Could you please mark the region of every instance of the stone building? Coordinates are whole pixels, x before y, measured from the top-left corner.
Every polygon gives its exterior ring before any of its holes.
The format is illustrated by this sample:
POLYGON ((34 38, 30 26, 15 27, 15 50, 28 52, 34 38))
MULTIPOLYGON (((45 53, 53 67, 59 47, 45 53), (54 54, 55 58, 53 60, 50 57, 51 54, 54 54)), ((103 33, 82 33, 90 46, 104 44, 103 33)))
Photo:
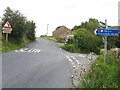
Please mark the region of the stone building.
POLYGON ((120 26, 110 26, 109 30, 110 29, 117 29, 118 30, 119 29, 120 31, 120 26))
POLYGON ((53 30, 53 37, 57 38, 61 38, 69 36, 71 34, 71 30, 64 26, 59 26, 59 28, 58 26, 54 32, 53 30))

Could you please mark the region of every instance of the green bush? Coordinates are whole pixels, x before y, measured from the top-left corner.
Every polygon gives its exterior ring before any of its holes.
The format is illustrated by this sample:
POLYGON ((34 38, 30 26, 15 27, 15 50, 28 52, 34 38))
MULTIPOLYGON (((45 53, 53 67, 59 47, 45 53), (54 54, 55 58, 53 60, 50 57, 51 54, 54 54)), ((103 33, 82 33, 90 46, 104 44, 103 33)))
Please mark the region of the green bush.
POLYGON ((64 46, 60 47, 68 51, 76 53, 80 52, 80 49, 74 44, 65 44, 67 45, 62 45, 64 46))
POLYGON ((58 41, 56 42, 63 43, 66 37, 56 37, 55 39, 58 41))
POLYGON ((72 39, 68 39, 68 41, 66 45, 62 47, 64 48, 63 49, 67 50, 68 51, 76 53, 76 52, 83 53, 88 53, 93 52, 97 54, 100 54, 100 47, 101 49, 103 42, 102 44, 102 39, 101 38, 96 36, 93 34, 88 30, 81 28, 83 29, 78 29, 72 32, 74 36, 74 38, 72 39), (75 41, 78 40, 78 42, 75 41))

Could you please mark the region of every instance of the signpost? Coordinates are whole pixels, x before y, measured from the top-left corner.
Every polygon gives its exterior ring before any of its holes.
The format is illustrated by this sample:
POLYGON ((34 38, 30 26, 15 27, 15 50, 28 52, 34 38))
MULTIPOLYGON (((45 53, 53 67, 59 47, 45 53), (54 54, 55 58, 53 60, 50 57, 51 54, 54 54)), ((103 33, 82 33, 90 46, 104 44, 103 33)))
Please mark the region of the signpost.
POLYGON ((103 28, 98 28, 94 31, 95 35, 101 35, 105 38, 103 38, 104 42, 104 63, 106 63, 106 59, 107 47, 107 37, 110 36, 119 36, 119 30, 109 30, 107 24, 107 20, 105 20, 105 23, 101 22, 100 21, 100 26, 103 28))
POLYGON ((6 42, 8 42, 8 34, 11 34, 12 28, 12 26, 11 26, 9 21, 5 21, 7 22, 3 25, 3 33, 7 34, 6 35, 6 42))
MULTIPOLYGON (((104 62, 106 65, 106 60, 107 48, 107 36, 109 35, 105 35, 104 38, 105 42, 104 40, 104 62)), ((106 27, 104 28, 108 29, 107 22, 107 20, 105 20, 106 27)))
POLYGON ((95 34, 98 35, 111 36, 118 36, 118 32, 120 31, 116 30, 112 30, 104 29, 99 29, 99 28, 95 30, 95 34))
POLYGON ((106 24, 100 21, 100 23, 99 21, 100 27, 105 28, 106 28, 106 24))

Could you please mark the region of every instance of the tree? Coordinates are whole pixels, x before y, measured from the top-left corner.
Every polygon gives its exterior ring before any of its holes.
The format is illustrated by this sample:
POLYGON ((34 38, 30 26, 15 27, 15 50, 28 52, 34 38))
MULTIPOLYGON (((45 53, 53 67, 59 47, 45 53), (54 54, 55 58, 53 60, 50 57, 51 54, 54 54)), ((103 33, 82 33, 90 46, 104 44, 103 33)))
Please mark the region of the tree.
POLYGON ((18 10, 16 11, 11 10, 8 6, 7 9, 5 11, 3 19, 2 19, 4 23, 8 20, 12 26, 12 32, 9 36, 9 39, 19 41, 22 39, 24 32, 25 34, 24 27, 26 19, 27 18, 23 16, 18 10))
POLYGON ((32 21, 27 21, 25 26, 26 28, 26 32, 25 32, 28 39, 33 40, 35 40, 35 29, 36 27, 34 22, 32 21))
POLYGON ((12 32, 9 36, 9 39, 13 41, 17 41, 20 42, 26 35, 28 39, 31 40, 35 40, 35 27, 36 27, 34 22, 32 21, 27 21, 27 18, 22 15, 24 14, 22 14, 17 10, 14 11, 12 10, 8 7, 5 9, 5 13, 3 15, 3 20, 2 18, 3 24, 8 20, 12 26, 12 32))
POLYGON ((87 23, 87 20, 84 24, 82 21, 81 26, 81 27, 91 31, 93 33, 95 29, 99 27, 99 23, 97 19, 92 18, 91 17, 87 23))
POLYGON ((82 27, 75 25, 72 29, 72 31, 75 30, 80 29, 82 27))
POLYGON ((72 31, 82 28, 83 28, 92 32, 93 34, 94 32, 94 30, 100 26, 98 20, 93 18, 90 18, 89 21, 83 22, 82 21, 80 26, 79 24, 77 27, 77 25, 73 27, 72 31))

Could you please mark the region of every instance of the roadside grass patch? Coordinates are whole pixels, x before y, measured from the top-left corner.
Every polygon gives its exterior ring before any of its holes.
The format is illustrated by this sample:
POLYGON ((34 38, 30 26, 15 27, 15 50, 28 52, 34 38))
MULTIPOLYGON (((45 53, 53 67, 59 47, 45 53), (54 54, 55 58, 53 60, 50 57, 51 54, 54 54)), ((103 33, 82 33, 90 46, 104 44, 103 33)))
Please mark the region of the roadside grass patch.
POLYGON ((74 53, 79 53, 80 51, 80 49, 76 46, 78 45, 72 44, 64 44, 60 46, 61 48, 67 51, 74 53))
POLYGON ((54 37, 50 36, 41 36, 41 38, 48 40, 50 40, 54 42, 58 42, 57 41, 54 37))
POLYGON ((0 53, 4 53, 12 50, 18 49, 24 47, 31 42, 31 41, 27 39, 24 39, 20 42, 11 41, 5 42, 4 40, 0 42, 2 42, 1 48, 2 47, 0 51, 0 53))
POLYGON ((0 53, 2 53, 2 41, 0 39, 0 53))
POLYGON ((103 59, 103 55, 104 54, 100 55, 99 56, 94 64, 92 64, 91 69, 84 77, 84 79, 82 83, 82 87, 85 88, 118 88, 120 83, 119 84, 118 78, 119 80, 118 71, 119 73, 119 68, 117 64, 117 59, 115 54, 107 54, 106 64, 105 64, 103 59))

